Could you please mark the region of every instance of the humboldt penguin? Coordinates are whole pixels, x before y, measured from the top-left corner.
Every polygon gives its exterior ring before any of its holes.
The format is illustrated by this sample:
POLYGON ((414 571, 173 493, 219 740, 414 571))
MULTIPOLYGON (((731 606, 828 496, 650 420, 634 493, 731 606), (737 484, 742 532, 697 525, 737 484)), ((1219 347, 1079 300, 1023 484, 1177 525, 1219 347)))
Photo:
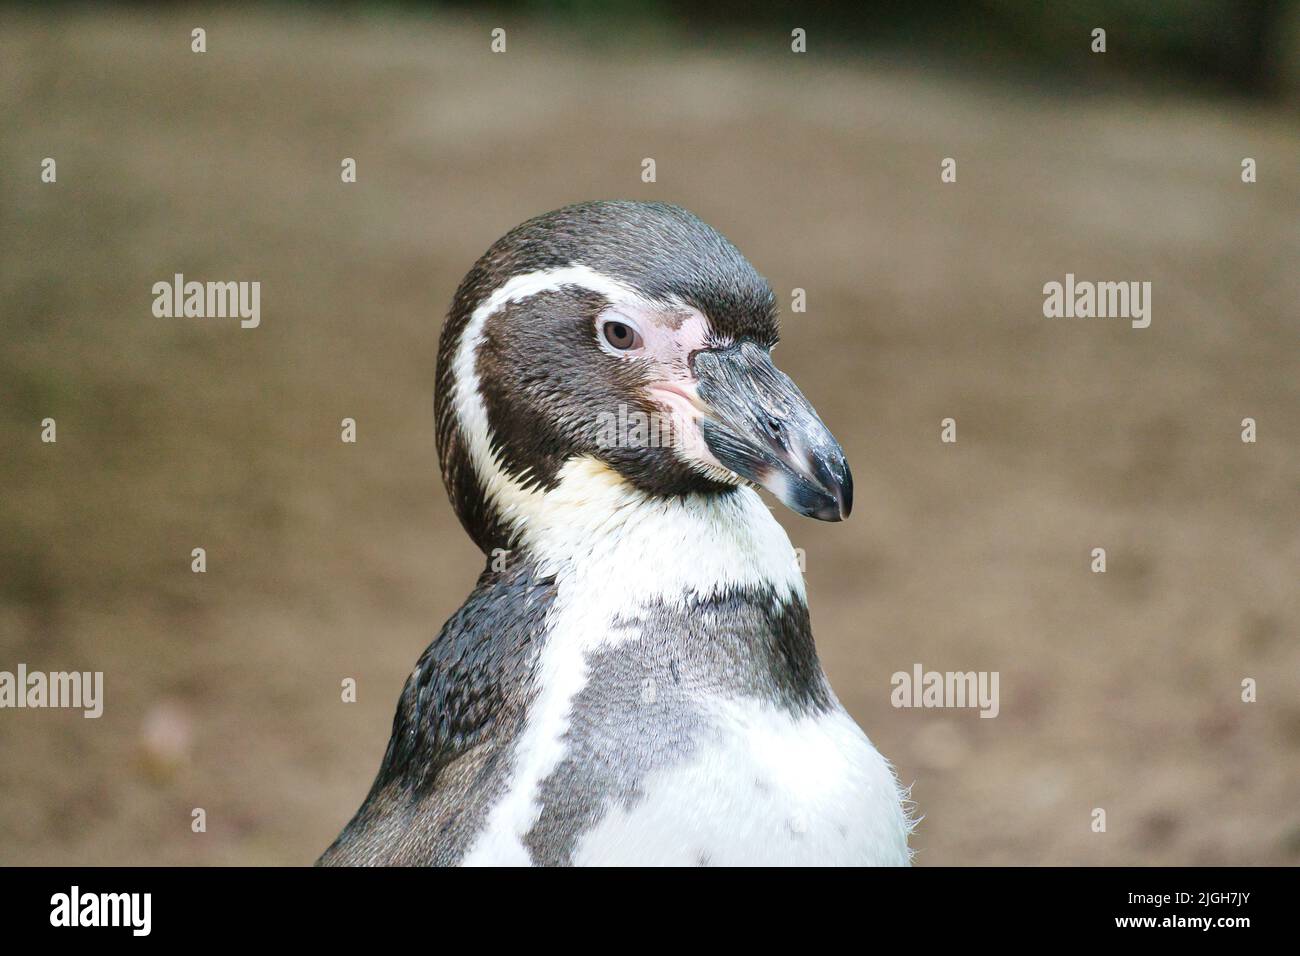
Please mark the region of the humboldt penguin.
POLYGON ((461 282, 440 336, 434 418, 442 474, 454 511, 486 561, 474 590, 417 662, 400 696, 390 740, 368 797, 318 863, 337 865, 907 865, 912 821, 894 771, 838 701, 816 656, 800 566, 790 541, 755 489, 763 487, 797 514, 837 522, 851 513, 853 479, 840 446, 795 384, 773 364, 778 311, 771 287, 729 241, 686 209, 658 202, 604 201, 568 206, 522 223, 491 246, 461 282))

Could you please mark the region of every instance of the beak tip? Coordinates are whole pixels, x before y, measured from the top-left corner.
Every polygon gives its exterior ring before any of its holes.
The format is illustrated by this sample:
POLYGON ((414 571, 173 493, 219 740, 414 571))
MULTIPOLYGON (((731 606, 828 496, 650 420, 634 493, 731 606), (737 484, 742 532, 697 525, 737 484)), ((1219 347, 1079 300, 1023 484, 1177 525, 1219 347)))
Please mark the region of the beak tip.
POLYGON ((845 519, 849 517, 851 513, 853 504, 853 486, 851 474, 845 465, 845 477, 842 483, 837 489, 837 496, 840 507, 841 519, 845 519))
POLYGON ((828 467, 824 464, 814 470, 817 475, 820 492, 824 495, 825 503, 811 513, 812 517, 827 521, 841 521, 847 519, 851 513, 853 502, 853 486, 852 477, 846 461, 841 457, 838 463, 838 468, 828 467))
POLYGON ((851 502, 836 495, 826 504, 820 508, 810 512, 810 516, 827 522, 838 522, 847 519, 851 512, 851 502))
POLYGON ((839 454, 832 456, 810 455, 806 465, 781 468, 774 466, 757 482, 771 491, 791 510, 801 515, 828 522, 837 522, 847 519, 853 509, 853 482, 847 463, 839 454))

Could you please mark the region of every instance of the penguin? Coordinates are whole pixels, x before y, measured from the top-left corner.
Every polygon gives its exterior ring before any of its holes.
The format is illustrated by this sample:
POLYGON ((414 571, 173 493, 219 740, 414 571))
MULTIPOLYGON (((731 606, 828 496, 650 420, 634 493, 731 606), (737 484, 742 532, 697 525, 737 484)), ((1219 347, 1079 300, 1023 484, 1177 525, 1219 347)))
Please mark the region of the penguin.
POLYGON ((571 205, 526 221, 490 246, 458 287, 440 337, 435 383, 435 428, 442 475, 454 512, 487 561, 473 591, 417 662, 400 695, 388 748, 366 799, 318 865, 909 865, 910 803, 892 767, 839 703, 817 658, 800 564, 786 534, 756 491, 761 487, 799 515, 840 522, 852 508, 852 476, 841 447, 797 386, 772 363, 778 333, 776 300, 768 283, 728 240, 683 207, 654 202, 602 201, 571 205))

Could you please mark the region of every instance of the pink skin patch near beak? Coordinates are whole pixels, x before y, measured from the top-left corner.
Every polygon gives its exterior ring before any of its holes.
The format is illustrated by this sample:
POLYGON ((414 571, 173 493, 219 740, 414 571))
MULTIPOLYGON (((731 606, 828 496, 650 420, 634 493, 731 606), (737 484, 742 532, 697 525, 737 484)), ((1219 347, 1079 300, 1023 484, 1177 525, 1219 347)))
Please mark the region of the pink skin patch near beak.
POLYGON ((700 426, 701 419, 708 415, 708 408, 699 397, 694 381, 663 381, 650 384, 647 392, 671 414, 677 450, 685 459, 692 459, 716 468, 726 470, 708 448, 700 426))
POLYGON ((705 443, 700 422, 710 411, 698 394, 696 381, 688 361, 697 350, 718 345, 708 321, 699 310, 688 306, 657 306, 647 303, 621 302, 611 306, 602 313, 597 322, 616 321, 630 325, 640 334, 643 345, 635 350, 607 351, 621 359, 644 362, 647 381, 646 392, 671 418, 674 450, 685 461, 731 474, 714 456, 705 443))

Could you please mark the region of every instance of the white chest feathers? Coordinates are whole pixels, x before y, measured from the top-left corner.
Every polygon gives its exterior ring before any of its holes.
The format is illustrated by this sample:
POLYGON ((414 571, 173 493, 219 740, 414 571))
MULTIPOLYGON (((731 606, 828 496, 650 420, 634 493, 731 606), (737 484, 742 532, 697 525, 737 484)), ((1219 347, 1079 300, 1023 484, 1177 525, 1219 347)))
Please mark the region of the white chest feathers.
POLYGON ((592 661, 608 662, 656 640, 669 656, 677 652, 663 633, 650 633, 656 615, 738 589, 759 590, 775 602, 803 602, 803 584, 789 539, 754 492, 741 488, 723 507, 639 500, 597 467, 575 462, 558 490, 514 503, 528 551, 558 585, 536 667, 536 684, 521 733, 513 742, 508 782, 463 858, 464 864, 509 865, 544 861, 599 865, 906 865, 910 824, 893 770, 828 691, 818 707, 788 707, 753 694, 702 689, 681 701, 690 715, 687 746, 672 714, 647 717, 636 701, 638 672, 619 674, 626 683, 593 719, 591 699, 603 677, 592 661))
POLYGON ((573 862, 582 865, 833 865, 898 866, 910 863, 907 841, 910 826, 893 771, 845 711, 837 707, 822 715, 798 718, 764 705, 737 702, 724 707, 717 733, 704 742, 689 759, 653 772, 643 781, 641 798, 629 807, 614 806, 579 841, 573 862))

